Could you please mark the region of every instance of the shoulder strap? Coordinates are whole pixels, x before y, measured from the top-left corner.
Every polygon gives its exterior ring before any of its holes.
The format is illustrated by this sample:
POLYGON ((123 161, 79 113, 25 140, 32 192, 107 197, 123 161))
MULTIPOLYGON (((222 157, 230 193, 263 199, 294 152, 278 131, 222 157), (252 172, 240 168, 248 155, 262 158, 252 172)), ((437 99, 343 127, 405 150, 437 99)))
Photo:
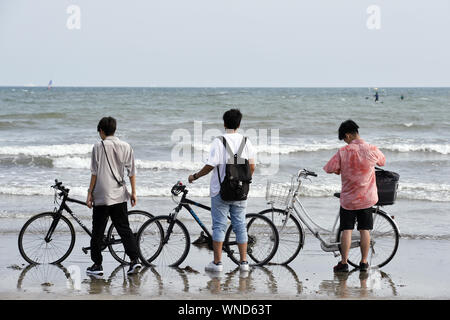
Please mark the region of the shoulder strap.
POLYGON ((228 154, 229 154, 231 160, 234 156, 234 154, 231 149, 231 148, 227 142, 225 137, 223 135, 222 137, 222 141, 225 149, 228 154))
POLYGON ((108 165, 113 176, 116 181, 119 185, 120 186, 124 185, 123 184, 123 182, 119 182, 119 181, 114 174, 114 173, 110 164, 109 159, 107 155, 106 149, 104 145, 103 140, 101 142, 104 150, 108 165))
POLYGON ((241 144, 237 153, 238 157, 241 157, 242 155, 242 153, 246 144, 247 138, 248 137, 243 137, 241 144))

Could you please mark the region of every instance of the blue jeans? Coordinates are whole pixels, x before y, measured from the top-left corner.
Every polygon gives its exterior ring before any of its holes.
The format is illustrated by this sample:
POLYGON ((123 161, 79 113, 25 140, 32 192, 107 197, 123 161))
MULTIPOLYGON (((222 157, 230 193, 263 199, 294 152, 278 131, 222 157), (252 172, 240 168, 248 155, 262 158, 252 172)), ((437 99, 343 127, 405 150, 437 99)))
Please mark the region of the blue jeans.
POLYGON ((248 242, 246 227, 246 209, 247 201, 223 201, 219 194, 211 198, 211 210, 212 220, 213 240, 217 242, 223 242, 225 238, 225 234, 227 227, 228 217, 228 213, 230 213, 232 228, 236 235, 236 240, 239 244, 248 242))

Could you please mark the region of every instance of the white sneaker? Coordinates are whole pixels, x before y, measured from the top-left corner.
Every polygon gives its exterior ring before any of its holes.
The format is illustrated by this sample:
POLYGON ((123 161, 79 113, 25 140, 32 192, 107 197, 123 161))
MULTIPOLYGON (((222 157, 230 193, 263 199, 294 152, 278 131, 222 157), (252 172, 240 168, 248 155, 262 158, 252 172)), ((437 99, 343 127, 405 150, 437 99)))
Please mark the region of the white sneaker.
POLYGON ((217 264, 213 261, 209 263, 205 268, 206 271, 219 272, 223 271, 223 267, 222 262, 218 262, 217 264))
POLYGON ((248 272, 250 270, 249 265, 247 261, 244 261, 240 262, 240 271, 244 272, 248 272))

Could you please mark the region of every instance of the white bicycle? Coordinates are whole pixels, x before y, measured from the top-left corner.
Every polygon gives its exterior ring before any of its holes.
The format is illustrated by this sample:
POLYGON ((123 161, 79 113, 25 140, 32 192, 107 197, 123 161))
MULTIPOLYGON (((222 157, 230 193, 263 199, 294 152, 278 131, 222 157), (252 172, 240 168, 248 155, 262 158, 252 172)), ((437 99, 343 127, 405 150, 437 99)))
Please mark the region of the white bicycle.
MULTIPOLYGON (((335 257, 340 256, 340 243, 341 233, 339 229, 339 211, 331 231, 317 224, 308 213, 299 199, 299 192, 303 179, 309 179, 309 177, 317 177, 316 173, 303 169, 291 178, 291 183, 287 185, 276 185, 268 180, 266 192, 266 199, 272 207, 258 213, 268 216, 277 227, 279 235, 279 248, 270 263, 281 264, 288 264, 296 258, 305 243, 305 231, 303 225, 320 241, 322 250, 334 253, 335 257)), ((370 233, 370 247, 368 260, 370 267, 381 267, 390 262, 396 253, 399 243, 400 233, 397 225, 393 218, 380 209, 380 205, 378 204, 372 207, 373 221, 373 229, 370 233)), ((348 263, 354 267, 358 267, 361 260, 360 243, 360 233, 354 230, 352 234, 352 241, 348 259, 348 263)), ((336 198, 340 196, 339 192, 335 194, 336 198)))

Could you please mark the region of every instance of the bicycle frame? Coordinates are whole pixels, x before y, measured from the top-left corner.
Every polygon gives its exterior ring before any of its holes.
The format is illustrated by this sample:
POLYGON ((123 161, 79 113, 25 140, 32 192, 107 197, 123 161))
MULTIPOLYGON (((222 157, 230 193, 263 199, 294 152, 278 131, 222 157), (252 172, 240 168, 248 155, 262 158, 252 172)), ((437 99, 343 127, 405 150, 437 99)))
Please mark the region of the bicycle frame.
MULTIPOLYGON (((297 180, 297 185, 293 192, 288 204, 285 210, 287 212, 287 216, 285 221, 279 232, 281 233, 287 222, 291 213, 295 212, 294 217, 301 221, 310 231, 321 243, 322 250, 329 252, 338 252, 340 242, 331 241, 327 241, 320 233, 320 231, 332 235, 335 240, 337 233, 340 231, 336 229, 339 219, 339 213, 337 214, 332 230, 325 229, 316 223, 313 219, 308 213, 301 202, 298 196, 301 185, 301 177, 299 174, 297 180), (300 207, 301 211, 297 208, 298 205, 300 207)), ((351 248, 358 247, 360 244, 359 237, 355 237, 351 242, 351 248)), ((292 183, 292 189, 294 184, 292 183)), ((273 209, 273 203, 271 203, 273 209)))
MULTIPOLYGON (((168 231, 163 242, 166 243, 169 238, 174 224, 181 209, 181 208, 185 208, 191 215, 197 223, 205 233, 207 238, 212 246, 212 236, 210 232, 206 227, 190 205, 196 206, 211 212, 211 207, 196 202, 186 198, 188 191, 184 189, 183 195, 177 207, 175 208, 173 213, 168 216, 172 216, 172 220, 169 225, 168 231)), ((223 246, 223 250, 229 255, 233 253, 227 250, 226 246, 223 246)), ((232 241, 227 243, 229 245, 236 245, 237 243, 236 241, 232 241)), ((251 242, 251 239, 248 240, 251 242)), ((227 218, 230 219, 230 217, 227 218)), ((172 198, 173 200, 173 195, 172 198)))
MULTIPOLYGON (((63 193, 63 198, 61 203, 58 209, 55 214, 55 218, 53 221, 45 238, 44 237, 45 241, 50 242, 51 237, 59 221, 61 216, 63 215, 63 211, 66 211, 90 237, 92 237, 92 233, 90 229, 80 220, 70 208, 66 203, 69 202, 75 203, 86 206, 88 205, 85 202, 75 199, 69 197, 67 193, 63 193)), ((103 245, 107 246, 109 245, 121 243, 121 240, 112 238, 112 241, 105 241, 108 239, 104 239, 103 245)), ((82 247, 83 252, 87 253, 87 250, 90 250, 90 247, 82 247)))
POLYGON ((92 233, 91 232, 83 223, 73 212, 66 203, 67 202, 71 202, 76 203, 87 206, 87 204, 86 203, 79 200, 73 199, 69 197, 66 193, 64 193, 63 198, 58 210, 56 211, 55 218, 53 221, 45 238, 46 241, 49 242, 54 231, 58 223, 60 218, 63 214, 64 210, 70 214, 74 219, 83 229, 90 237, 92 237, 92 233))
POLYGON ((187 193, 186 189, 184 192, 183 190, 183 195, 178 205, 174 210, 174 212, 172 215, 174 220, 177 218, 178 214, 183 207, 188 211, 197 223, 210 239, 212 239, 212 235, 195 212, 190 205, 193 205, 199 207, 208 211, 211 211, 211 208, 205 205, 196 202, 186 198, 187 193))

